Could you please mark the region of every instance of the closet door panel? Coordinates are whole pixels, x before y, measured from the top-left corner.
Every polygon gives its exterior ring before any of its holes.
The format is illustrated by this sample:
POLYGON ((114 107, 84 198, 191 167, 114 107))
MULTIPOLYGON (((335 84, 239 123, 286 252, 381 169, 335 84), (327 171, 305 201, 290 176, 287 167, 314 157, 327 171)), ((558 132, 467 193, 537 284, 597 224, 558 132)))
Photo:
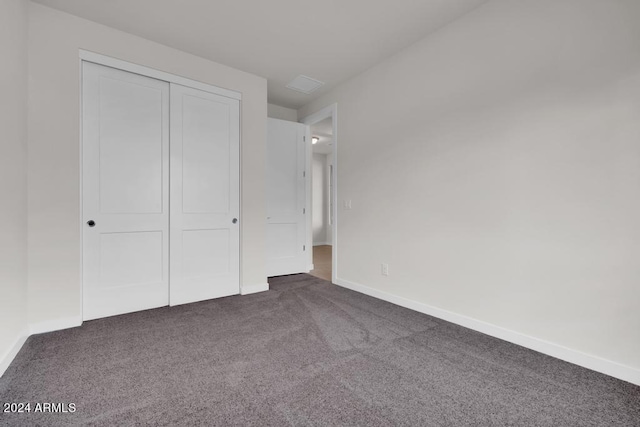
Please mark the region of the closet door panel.
POLYGON ((239 294, 239 101, 192 88, 171 84, 171 91, 171 269, 170 304, 174 305, 231 295, 239 294))
POLYGON ((168 305, 169 280, 169 83, 100 65, 83 62, 83 189, 82 193, 83 225, 83 319, 87 320, 168 305))

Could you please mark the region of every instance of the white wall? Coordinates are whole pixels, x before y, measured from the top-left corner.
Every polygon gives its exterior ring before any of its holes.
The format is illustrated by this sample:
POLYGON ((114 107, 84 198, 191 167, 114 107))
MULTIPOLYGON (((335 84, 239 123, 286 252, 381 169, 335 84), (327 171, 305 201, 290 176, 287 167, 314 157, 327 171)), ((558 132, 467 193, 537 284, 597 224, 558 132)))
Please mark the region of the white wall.
POLYGON ((267 114, 269 118, 272 118, 297 122, 297 110, 283 107, 273 104, 267 104, 267 114))
POLYGON ((351 80, 299 111, 301 118, 337 101, 339 114, 338 190, 340 199, 352 199, 352 210, 338 211, 338 278, 465 316, 630 367, 640 382, 640 285, 640 2, 633 0, 494 0, 351 80), (390 277, 380 275, 380 263, 390 263, 390 277))
POLYGON ((27 226, 26 222, 27 210, 26 164, 27 130, 27 0, 3 0, 0 4, 0 54, 2 61, 0 68, 0 146, 0 196, 1 200, 0 215, 0 376, 12 358, 15 349, 19 348, 19 341, 27 335, 27 279, 26 262, 27 226))
POLYGON ((242 92, 242 146, 241 281, 244 286, 258 286, 266 283, 265 250, 265 202, 264 189, 267 104, 265 79, 240 71, 33 3, 30 5, 29 56, 29 158, 28 174, 29 186, 28 214, 29 238, 29 319, 35 331, 78 324, 81 315, 79 161, 79 69, 78 49, 84 49, 233 90, 242 92))
POLYGON ((312 160, 312 215, 313 245, 332 245, 332 227, 330 219, 330 166, 332 163, 332 154, 313 153, 312 160))
POLYGON ((313 240, 313 245, 326 245, 326 240, 328 219, 326 213, 326 178, 327 154, 313 153, 312 160, 312 218, 313 240))

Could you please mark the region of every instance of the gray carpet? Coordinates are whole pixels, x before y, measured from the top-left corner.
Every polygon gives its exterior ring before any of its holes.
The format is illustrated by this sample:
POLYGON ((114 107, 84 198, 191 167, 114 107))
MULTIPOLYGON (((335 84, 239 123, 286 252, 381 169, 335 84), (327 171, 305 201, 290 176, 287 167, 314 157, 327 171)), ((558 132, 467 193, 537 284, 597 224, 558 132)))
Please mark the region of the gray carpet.
POLYGON ((308 275, 295 275, 271 279, 271 291, 247 296, 236 296, 178 307, 153 310, 87 322, 82 327, 31 337, 0 381, 0 402, 34 402, 75 403, 77 410, 73 413, 0 414, 0 425, 234 425, 491 426, 640 426, 640 388, 491 337, 348 290, 308 275))

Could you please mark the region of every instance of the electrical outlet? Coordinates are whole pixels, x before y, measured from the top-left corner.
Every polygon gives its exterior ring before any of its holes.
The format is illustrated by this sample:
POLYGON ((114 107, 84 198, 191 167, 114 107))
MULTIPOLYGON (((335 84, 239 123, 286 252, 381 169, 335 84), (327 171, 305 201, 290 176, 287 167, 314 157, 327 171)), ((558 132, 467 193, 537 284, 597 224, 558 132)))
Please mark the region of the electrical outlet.
POLYGON ((385 276, 388 276, 389 274, 389 265, 385 263, 381 264, 381 274, 385 276))

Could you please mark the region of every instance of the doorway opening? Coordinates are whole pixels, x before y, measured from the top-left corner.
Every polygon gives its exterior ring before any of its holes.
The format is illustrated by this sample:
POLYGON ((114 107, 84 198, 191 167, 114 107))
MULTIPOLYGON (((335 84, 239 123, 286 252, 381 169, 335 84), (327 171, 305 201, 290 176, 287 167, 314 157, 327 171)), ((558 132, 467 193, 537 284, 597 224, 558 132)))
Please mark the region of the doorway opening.
POLYGON ((336 106, 332 105, 302 120, 303 123, 310 126, 311 142, 311 215, 313 268, 309 274, 335 283, 337 254, 336 249, 337 230, 336 211, 336 156, 337 152, 336 135, 336 106))

